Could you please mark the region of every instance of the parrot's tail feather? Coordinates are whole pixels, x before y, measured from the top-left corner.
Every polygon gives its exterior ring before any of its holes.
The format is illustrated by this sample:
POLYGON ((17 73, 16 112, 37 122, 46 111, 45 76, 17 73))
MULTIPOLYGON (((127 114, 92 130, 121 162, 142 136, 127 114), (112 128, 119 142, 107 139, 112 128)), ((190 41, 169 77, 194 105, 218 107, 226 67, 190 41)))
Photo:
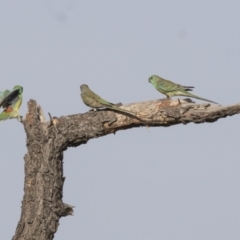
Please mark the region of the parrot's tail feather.
POLYGON ((110 108, 119 112, 122 112, 132 116, 140 120, 140 121, 144 121, 142 119, 135 115, 136 114, 129 111, 123 109, 115 106, 111 106, 110 108))
POLYGON ((193 94, 189 93, 188 92, 188 96, 191 97, 201 100, 216 104, 220 104, 218 103, 217 103, 211 100, 203 98, 193 94))
POLYGON ((135 116, 135 114, 133 113, 118 107, 115 105, 116 106, 111 106, 111 108, 117 111, 122 112, 135 116))

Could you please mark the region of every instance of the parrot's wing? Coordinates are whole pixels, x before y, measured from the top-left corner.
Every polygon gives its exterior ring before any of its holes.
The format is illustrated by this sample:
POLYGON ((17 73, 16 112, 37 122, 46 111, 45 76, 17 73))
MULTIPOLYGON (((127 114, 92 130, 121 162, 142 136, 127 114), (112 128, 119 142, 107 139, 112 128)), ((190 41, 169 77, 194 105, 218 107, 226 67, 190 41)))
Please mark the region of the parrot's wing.
POLYGON ((5 91, 1 91, 0 94, 0 105, 2 102, 10 92, 10 90, 3 90, 5 91))
POLYGON ((195 88, 190 86, 186 87, 188 86, 184 86, 177 84, 176 84, 168 80, 164 80, 166 79, 162 80, 158 83, 157 87, 163 91, 166 92, 179 91, 183 90, 188 91, 192 91, 191 88, 195 88))
POLYGON ((18 89, 16 89, 10 92, 9 90, 7 90, 8 92, 7 96, 5 96, 5 97, 0 103, 0 107, 6 108, 7 107, 13 104, 13 100, 15 102, 17 99, 20 93, 20 90, 18 89))
POLYGON ((101 104, 105 106, 109 106, 110 107, 114 105, 116 105, 105 100, 91 90, 89 89, 83 93, 81 93, 87 97, 89 97, 93 99, 101 104))
POLYGON ((105 100, 101 98, 99 98, 98 101, 102 104, 110 107, 116 105, 112 103, 105 100))

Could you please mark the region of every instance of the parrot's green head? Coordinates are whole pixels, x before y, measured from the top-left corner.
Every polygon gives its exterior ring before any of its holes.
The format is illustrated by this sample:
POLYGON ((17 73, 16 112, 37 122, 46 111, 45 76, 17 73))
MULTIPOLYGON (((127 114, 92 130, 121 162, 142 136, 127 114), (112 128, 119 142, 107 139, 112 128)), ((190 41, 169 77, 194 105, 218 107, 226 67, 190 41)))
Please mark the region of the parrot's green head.
POLYGON ((89 89, 88 85, 84 84, 83 83, 80 87, 81 92, 85 92, 84 91, 89 89))
POLYGON ((159 77, 157 75, 153 75, 151 76, 150 76, 148 80, 150 83, 154 84, 159 77))
POLYGON ((18 90, 20 95, 21 93, 22 95, 23 89, 23 87, 19 85, 15 85, 17 86, 14 86, 13 90, 18 90))

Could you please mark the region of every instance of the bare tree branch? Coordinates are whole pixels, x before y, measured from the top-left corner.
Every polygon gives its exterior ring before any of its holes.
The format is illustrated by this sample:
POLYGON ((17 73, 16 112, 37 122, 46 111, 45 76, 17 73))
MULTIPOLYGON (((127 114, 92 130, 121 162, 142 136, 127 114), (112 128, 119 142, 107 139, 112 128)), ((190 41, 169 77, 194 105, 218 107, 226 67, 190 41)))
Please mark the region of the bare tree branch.
POLYGON ((75 147, 87 143, 88 140, 114 133, 119 130, 124 130, 136 127, 144 126, 148 127, 153 126, 169 126, 179 124, 213 122, 221 118, 240 113, 240 104, 233 105, 224 107, 224 106, 205 104, 194 104, 184 100, 179 101, 167 100, 158 100, 129 104, 121 107, 129 111, 135 112, 142 121, 131 116, 125 115, 109 110, 103 110, 81 114, 71 115, 58 118, 50 115, 50 121, 46 122, 42 109, 33 99, 28 102, 28 112, 23 122, 27 138, 27 147, 28 151, 24 158, 25 160, 25 170, 24 193, 21 216, 13 240, 31 240, 35 239, 44 240, 49 240, 53 238, 59 224, 59 219, 64 216, 73 215, 73 206, 62 202, 64 178, 63 173, 63 152, 69 147, 75 147))

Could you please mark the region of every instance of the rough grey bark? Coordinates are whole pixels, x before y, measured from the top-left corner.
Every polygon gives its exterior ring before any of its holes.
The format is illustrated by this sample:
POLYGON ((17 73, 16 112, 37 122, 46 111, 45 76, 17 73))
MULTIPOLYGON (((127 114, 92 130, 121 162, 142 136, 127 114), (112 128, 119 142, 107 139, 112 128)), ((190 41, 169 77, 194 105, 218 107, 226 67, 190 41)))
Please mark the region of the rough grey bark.
POLYGON ((154 126, 169 126, 179 124, 213 122, 221 118, 240 113, 240 104, 225 107, 220 105, 200 104, 189 103, 188 101, 181 100, 181 105, 178 101, 168 100, 157 100, 130 104, 123 106, 124 109, 135 112, 143 121, 136 118, 109 110, 103 110, 81 114, 71 115, 58 118, 54 117, 46 123, 41 107, 33 100, 28 101, 28 112, 23 122, 27 138, 26 142, 27 148, 27 153, 24 158, 25 160, 25 170, 24 193, 21 216, 13 240, 48 240, 53 239, 58 227, 60 218, 73 214, 73 206, 62 202, 64 178, 63 175, 63 152, 69 147, 75 147, 87 143, 88 140, 106 135, 121 130, 143 126, 147 127, 154 126))

